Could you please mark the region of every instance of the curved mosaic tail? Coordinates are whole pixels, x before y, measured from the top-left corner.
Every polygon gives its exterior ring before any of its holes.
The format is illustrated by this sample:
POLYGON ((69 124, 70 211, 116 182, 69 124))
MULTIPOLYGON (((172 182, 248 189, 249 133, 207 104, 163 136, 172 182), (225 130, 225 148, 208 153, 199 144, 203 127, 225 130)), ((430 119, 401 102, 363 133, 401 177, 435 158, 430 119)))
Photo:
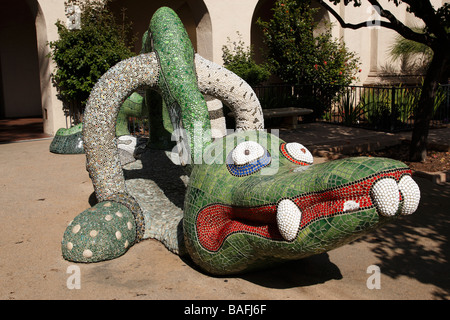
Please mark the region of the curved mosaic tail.
POLYGON ((84 116, 83 137, 87 161, 87 168, 90 174, 99 203, 93 208, 100 218, 95 218, 90 209, 80 214, 68 227, 62 241, 63 255, 67 260, 83 262, 100 261, 113 258, 124 253, 132 243, 142 240, 145 229, 145 220, 137 202, 127 191, 116 145, 115 133, 116 121, 120 107, 126 98, 138 88, 144 86, 154 88, 161 93, 168 108, 177 141, 180 145, 180 158, 185 160, 186 165, 195 154, 202 153, 203 146, 209 142, 196 139, 194 131, 198 126, 207 133, 210 125, 206 103, 198 88, 194 62, 194 50, 182 23, 173 10, 164 7, 157 10, 150 23, 150 32, 153 44, 152 52, 128 59, 119 63, 108 71, 95 86, 89 98, 84 116), (113 235, 126 229, 129 219, 117 219, 118 226, 100 217, 110 216, 111 202, 122 206, 117 212, 123 217, 132 214, 135 223, 132 229, 136 232, 135 239, 127 238, 128 247, 120 242, 121 251, 116 248, 113 235), (90 232, 92 224, 96 227, 95 237, 86 237, 84 232, 90 232))

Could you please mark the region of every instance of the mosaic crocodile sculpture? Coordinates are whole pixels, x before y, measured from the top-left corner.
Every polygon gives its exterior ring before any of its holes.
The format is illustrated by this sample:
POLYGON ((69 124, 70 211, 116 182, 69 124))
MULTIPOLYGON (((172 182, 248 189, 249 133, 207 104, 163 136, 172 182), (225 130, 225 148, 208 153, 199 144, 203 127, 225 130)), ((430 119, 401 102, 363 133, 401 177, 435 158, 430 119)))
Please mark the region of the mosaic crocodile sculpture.
POLYGON ((165 245, 179 255, 187 255, 205 272, 216 275, 233 274, 270 266, 285 261, 299 259, 324 252, 343 245, 399 216, 412 214, 418 207, 420 196, 419 188, 411 177, 411 171, 405 164, 391 159, 358 157, 314 164, 312 154, 299 143, 287 143, 263 130, 262 110, 251 88, 241 79, 227 70, 195 54, 181 21, 171 9, 163 7, 154 14, 149 27, 148 39, 151 46, 148 53, 120 62, 103 76, 92 92, 85 112, 83 134, 88 168, 99 203, 81 213, 68 226, 62 239, 62 252, 65 259, 77 262, 96 262, 120 257, 134 244, 149 237, 149 231, 154 225, 154 213, 143 210, 144 205, 128 192, 118 155, 115 133, 115 121, 121 104, 128 95, 139 87, 146 86, 159 91, 169 109, 181 164, 189 168, 190 175, 185 198, 183 216, 163 227, 155 238, 176 236, 180 243, 165 245), (210 121, 202 92, 220 99, 229 105, 236 115, 237 129, 235 133, 218 139, 208 139, 210 121))

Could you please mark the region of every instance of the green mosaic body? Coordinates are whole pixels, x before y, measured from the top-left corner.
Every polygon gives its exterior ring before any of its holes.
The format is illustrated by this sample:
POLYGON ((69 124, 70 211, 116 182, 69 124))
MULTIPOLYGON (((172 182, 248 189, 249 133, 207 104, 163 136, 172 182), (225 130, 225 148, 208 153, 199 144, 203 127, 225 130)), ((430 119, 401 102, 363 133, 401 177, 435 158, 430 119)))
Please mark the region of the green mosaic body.
POLYGON ((127 207, 115 202, 109 201, 100 203, 76 217, 69 225, 65 232, 61 246, 64 257, 68 260, 80 262, 93 262, 101 260, 108 260, 123 255, 136 240, 136 228, 135 219, 127 207), (90 219, 85 219, 87 214, 90 219))
POLYGON ((180 129, 186 130, 189 146, 188 150, 197 154, 191 155, 191 159, 200 156, 202 152, 201 146, 205 145, 202 135, 197 135, 193 132, 197 129, 204 133, 210 131, 210 124, 208 110, 203 96, 198 89, 197 80, 194 63, 194 50, 187 33, 181 21, 174 11, 166 7, 161 7, 154 15, 150 23, 150 29, 153 46, 153 51, 157 53, 161 71, 158 85, 170 115, 175 130, 180 129), (198 124, 198 128, 194 127, 198 124))
MULTIPOLYGON (((283 141, 271 135, 259 133, 258 142, 267 147, 272 156, 271 165, 254 174, 244 177, 237 177, 230 174, 224 162, 225 152, 217 153, 215 161, 219 163, 195 166, 192 171, 185 201, 184 228, 186 243, 190 255, 196 263, 209 272, 215 274, 229 274, 252 270, 288 260, 293 260, 324 252, 341 246, 393 219, 381 217, 374 206, 364 210, 320 218, 303 228, 293 242, 269 239, 253 234, 242 232, 229 235, 216 253, 206 249, 200 244, 197 227, 198 213, 204 208, 212 204, 222 204, 234 207, 259 207, 270 204, 275 205, 282 199, 290 199, 307 194, 319 194, 355 184, 362 180, 379 175, 383 172, 394 172, 398 170, 408 170, 407 166, 395 160, 380 158, 349 158, 300 168, 281 155, 278 150, 283 141), (275 174, 271 174, 263 170, 275 170, 275 174)), ((217 147, 226 143, 219 140, 207 148, 205 153, 211 152, 212 149, 225 151, 225 148, 217 147)), ((227 136, 228 141, 234 137, 227 136)), ((239 137, 240 133, 233 135, 239 137)))
POLYGON ((82 138, 82 123, 68 129, 61 128, 57 131, 54 138, 51 143, 49 148, 50 152, 60 154, 80 154, 84 153, 83 143, 82 138))

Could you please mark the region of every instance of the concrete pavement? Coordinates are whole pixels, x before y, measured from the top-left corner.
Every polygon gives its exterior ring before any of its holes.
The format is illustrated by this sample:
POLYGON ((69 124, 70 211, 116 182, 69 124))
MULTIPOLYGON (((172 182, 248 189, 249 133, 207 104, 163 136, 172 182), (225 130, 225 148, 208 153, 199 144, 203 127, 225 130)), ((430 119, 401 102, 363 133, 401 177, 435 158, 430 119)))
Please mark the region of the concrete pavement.
MULTIPOLYGON (((85 167, 85 155, 55 155, 48 151, 50 139, 0 145, 0 168, 1 172, 0 195, 1 204, 0 223, 2 230, 0 237, 0 299, 233 299, 261 299, 265 300, 278 299, 296 300, 301 299, 450 299, 450 279, 448 275, 450 256, 450 215, 450 185, 434 185, 428 180, 415 178, 421 188, 422 198, 418 211, 412 216, 399 219, 398 223, 386 226, 352 243, 324 254, 288 263, 275 268, 234 277, 211 277, 195 269, 190 263, 169 252, 162 244, 153 240, 146 240, 134 246, 123 256, 115 260, 92 264, 75 264, 64 260, 61 255, 60 242, 66 226, 78 214, 89 207, 94 198, 92 185, 85 167), (369 289, 372 266, 380 267, 380 289, 369 289), (72 276, 77 269, 80 273, 80 289, 75 288, 72 276)), ((315 145, 317 150, 357 145, 365 142, 377 143, 385 138, 391 142, 401 136, 362 131, 355 131, 342 127, 323 127, 314 124, 301 126, 296 132, 280 132, 281 137, 288 133, 291 141, 299 141, 309 147, 315 145)), ((433 132, 431 137, 442 138, 443 132, 433 132)))

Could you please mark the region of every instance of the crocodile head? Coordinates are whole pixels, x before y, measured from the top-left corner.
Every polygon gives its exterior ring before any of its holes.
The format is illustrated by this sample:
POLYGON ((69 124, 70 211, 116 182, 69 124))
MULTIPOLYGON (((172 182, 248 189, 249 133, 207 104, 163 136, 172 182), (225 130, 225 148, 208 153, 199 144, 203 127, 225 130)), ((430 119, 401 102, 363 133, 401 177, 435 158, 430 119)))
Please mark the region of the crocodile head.
POLYGON ((420 190, 411 177, 411 170, 402 163, 391 159, 366 157, 349 158, 314 165, 311 153, 300 143, 286 143, 275 136, 262 131, 236 133, 215 141, 204 150, 203 164, 194 165, 185 201, 184 226, 186 246, 190 255, 197 265, 212 274, 226 274, 242 272, 288 260, 293 260, 324 252, 343 245, 399 216, 413 213, 417 208, 420 197, 420 190))

